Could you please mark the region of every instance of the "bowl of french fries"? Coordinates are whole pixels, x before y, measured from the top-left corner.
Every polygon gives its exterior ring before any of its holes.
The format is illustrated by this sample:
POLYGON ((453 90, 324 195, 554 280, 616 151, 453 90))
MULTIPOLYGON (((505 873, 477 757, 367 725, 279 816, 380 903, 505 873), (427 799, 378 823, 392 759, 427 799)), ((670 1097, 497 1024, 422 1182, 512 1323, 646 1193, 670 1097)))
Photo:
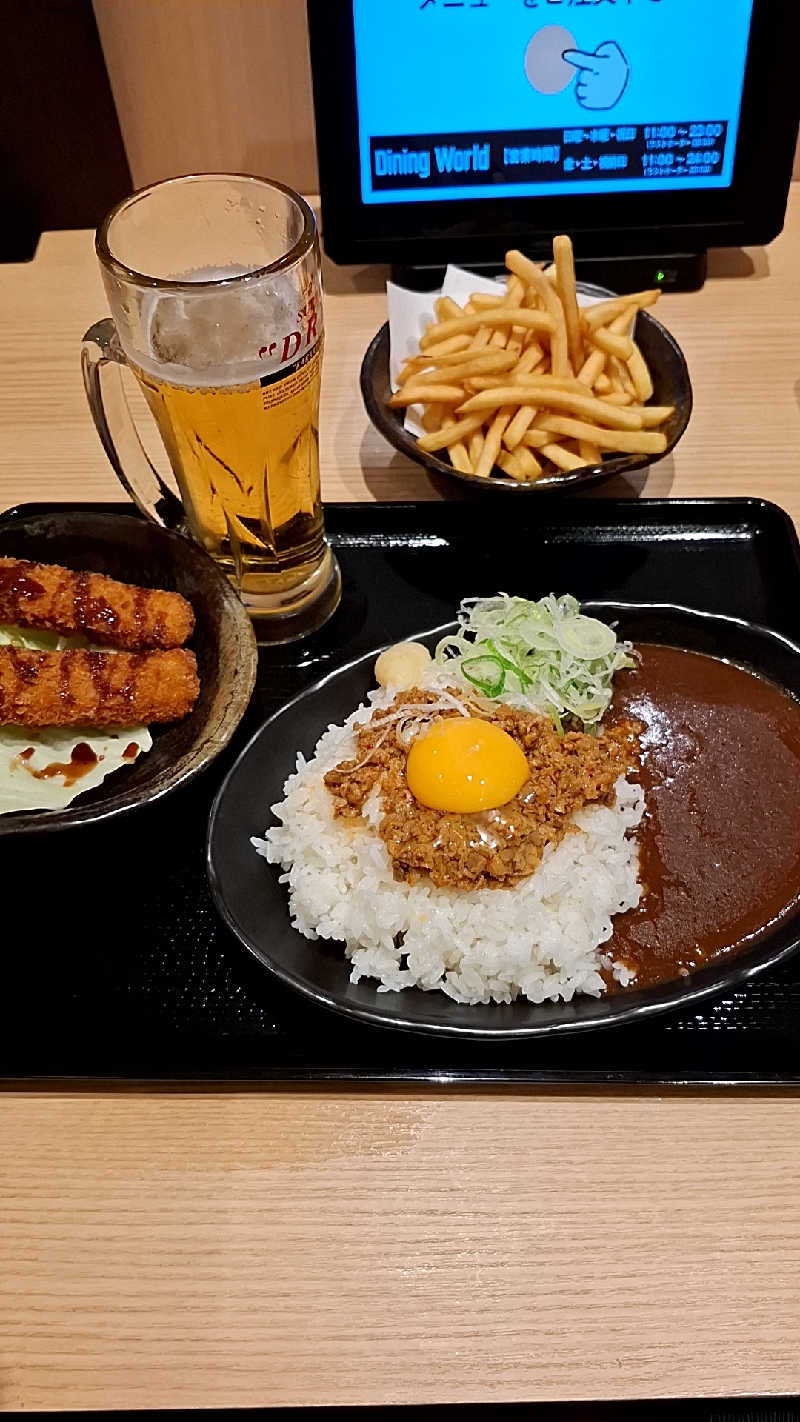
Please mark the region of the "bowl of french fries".
POLYGON ((686 429, 692 409, 692 388, 684 356, 671 334, 650 314, 661 294, 658 289, 621 296, 576 282, 572 244, 568 236, 554 238, 552 267, 540 266, 515 249, 506 254, 507 277, 495 293, 476 291, 461 305, 446 296, 430 299, 435 314, 393 385, 390 379, 390 336, 388 322, 372 341, 361 366, 361 388, 370 419, 392 445, 431 471, 489 488, 566 492, 644 468, 670 453, 686 429))

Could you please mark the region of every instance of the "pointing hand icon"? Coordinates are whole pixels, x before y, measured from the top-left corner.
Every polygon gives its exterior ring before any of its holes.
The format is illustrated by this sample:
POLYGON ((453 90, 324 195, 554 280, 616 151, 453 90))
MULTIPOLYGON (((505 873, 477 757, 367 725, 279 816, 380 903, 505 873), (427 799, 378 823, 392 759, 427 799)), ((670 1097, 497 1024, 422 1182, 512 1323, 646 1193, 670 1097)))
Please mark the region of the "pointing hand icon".
POLYGON ((562 56, 565 61, 575 67, 578 72, 576 91, 578 101, 584 108, 597 110, 610 109, 618 102, 627 87, 630 71, 627 59, 617 43, 613 41, 607 41, 600 45, 594 53, 586 53, 573 49, 564 50, 562 56))

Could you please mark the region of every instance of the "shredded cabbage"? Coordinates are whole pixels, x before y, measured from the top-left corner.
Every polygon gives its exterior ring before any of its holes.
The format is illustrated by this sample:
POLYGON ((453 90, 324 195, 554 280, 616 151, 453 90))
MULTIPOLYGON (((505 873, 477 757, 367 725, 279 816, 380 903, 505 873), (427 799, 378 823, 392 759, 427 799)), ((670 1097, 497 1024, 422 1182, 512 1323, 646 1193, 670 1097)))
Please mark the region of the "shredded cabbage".
POLYGON ((634 665, 631 643, 618 641, 613 628, 581 613, 578 601, 573 596, 547 596, 536 602, 501 594, 490 599, 469 598, 462 601, 458 615, 459 631, 440 640, 434 657, 438 667, 450 677, 469 684, 489 700, 501 700, 513 706, 549 715, 560 730, 564 714, 577 717, 587 729, 600 722, 611 701, 613 676, 617 670, 634 665))
POLYGON ((55 651, 86 648, 90 645, 84 635, 63 636, 53 631, 24 629, 14 626, 0 625, 0 645, 10 645, 20 649, 44 651, 55 651))

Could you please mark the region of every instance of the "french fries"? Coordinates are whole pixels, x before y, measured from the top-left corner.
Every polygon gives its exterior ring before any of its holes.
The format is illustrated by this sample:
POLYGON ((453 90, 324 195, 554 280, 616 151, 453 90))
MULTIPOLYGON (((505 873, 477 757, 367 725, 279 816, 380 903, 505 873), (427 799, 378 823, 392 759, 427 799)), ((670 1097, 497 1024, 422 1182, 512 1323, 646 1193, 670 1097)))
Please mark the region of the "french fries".
POLYGON ((520 252, 513 250, 506 254, 506 265, 513 274, 528 282, 531 289, 530 299, 539 303, 551 320, 551 364, 553 373, 560 376, 572 374, 569 357, 566 321, 562 300, 553 285, 539 268, 520 252))
POLYGON ((555 322, 552 316, 543 311, 503 306, 475 314, 446 320, 430 326, 420 341, 421 350, 426 351, 429 346, 449 337, 478 331, 482 326, 508 329, 511 325, 519 325, 533 330, 551 333, 555 331, 555 322))
POLYGON ((446 296, 435 301, 436 318, 422 335, 419 352, 404 362, 397 390, 388 402, 392 408, 420 407, 424 433, 417 442, 425 452, 442 452, 456 470, 486 479, 495 471, 523 484, 598 465, 606 456, 662 454, 668 445, 662 427, 674 413, 674 407, 653 405, 653 381, 634 334, 637 314, 658 302, 660 291, 652 290, 614 298, 585 307, 578 306, 572 245, 568 236, 558 236, 553 243, 554 265, 545 271, 517 250, 506 253, 507 281, 495 294, 474 293, 462 307, 446 296))
POLYGON ((615 333, 608 327, 601 327, 591 333, 590 339, 597 349, 625 361, 629 360, 633 352, 633 344, 629 338, 615 333))
POLYGON ((553 245, 557 289, 562 303, 566 327, 569 355, 575 374, 580 369, 583 362, 583 338, 577 299, 573 247, 570 237, 562 235, 554 238, 553 245))
POLYGON ((666 446, 666 438, 663 433, 655 432, 610 430, 566 417, 555 415, 542 417, 538 428, 586 443, 596 448, 629 453, 663 453, 666 446))
POLYGON ((632 352, 627 362, 629 372, 637 397, 642 404, 646 403, 653 396, 654 390, 651 375, 641 352, 636 344, 632 343, 632 352))
POLYGON ((391 398, 389 403, 393 407, 406 406, 426 401, 441 403, 447 405, 455 405, 463 400, 464 393, 463 386, 441 384, 415 385, 412 379, 391 398))
MULTIPOLYGON (((492 411, 512 403, 522 394, 526 403, 539 407, 546 406, 553 410, 565 411, 587 417, 618 430, 639 430, 643 428, 642 416, 629 408, 615 406, 592 396, 581 396, 555 385, 535 384, 527 381, 518 383, 514 386, 504 386, 477 393, 457 407, 456 413, 467 416, 478 411, 492 411)), ((437 387, 431 387, 437 390, 436 399, 443 399, 437 387)))

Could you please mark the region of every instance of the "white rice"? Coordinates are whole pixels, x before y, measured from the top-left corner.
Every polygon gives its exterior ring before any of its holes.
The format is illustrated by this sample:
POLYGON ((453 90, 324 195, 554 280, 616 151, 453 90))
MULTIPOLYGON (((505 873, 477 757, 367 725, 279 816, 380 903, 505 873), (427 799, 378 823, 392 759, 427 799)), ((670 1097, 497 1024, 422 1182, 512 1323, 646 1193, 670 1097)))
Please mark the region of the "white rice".
MULTIPOLYGON (((264 839, 251 840, 259 854, 283 867, 292 921, 303 936, 341 941, 352 964, 351 980, 378 979, 380 992, 408 988, 439 989, 460 1003, 510 1002, 521 995, 536 1003, 604 992, 600 968, 610 963, 600 949, 612 934, 612 916, 636 906, 640 898, 638 848, 632 832, 644 813, 642 788, 620 777, 614 807, 590 806, 573 815, 574 828, 557 847, 547 846, 538 871, 512 888, 463 891, 394 881, 389 853, 376 830, 382 815, 377 791, 364 806, 369 823, 333 817, 333 798, 323 785, 323 774, 356 751, 352 723, 367 719, 363 706, 341 726, 331 725, 322 736, 310 762, 298 755, 297 770, 285 783, 283 800, 271 808, 281 824, 267 829, 264 839)), ((392 692, 373 691, 367 713, 392 701, 392 692)), ((613 964, 614 975, 626 985, 633 976, 623 964, 613 964)))

